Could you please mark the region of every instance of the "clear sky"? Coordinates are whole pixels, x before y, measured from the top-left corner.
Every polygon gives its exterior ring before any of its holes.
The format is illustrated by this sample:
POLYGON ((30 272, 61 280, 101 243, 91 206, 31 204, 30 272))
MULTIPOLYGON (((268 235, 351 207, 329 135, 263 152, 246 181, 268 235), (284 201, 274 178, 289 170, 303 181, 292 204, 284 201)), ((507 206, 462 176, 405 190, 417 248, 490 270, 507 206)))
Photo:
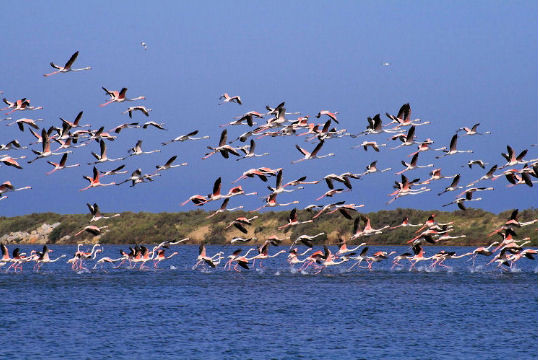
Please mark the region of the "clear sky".
MULTIPOLYGON (((435 147, 447 146, 456 129, 479 122, 481 131, 492 131, 492 135, 459 138, 458 149, 473 149, 475 154, 462 154, 435 161, 435 152, 420 154, 419 164, 435 163, 447 175, 462 173, 462 186, 486 173, 485 169, 462 167, 470 159, 481 159, 489 163, 502 165, 507 143, 519 152, 528 147, 527 159, 537 158, 537 142, 538 14, 536 1, 303 1, 287 2, 149 1, 33 2, 3 2, 3 40, 1 89, 10 101, 24 97, 45 110, 13 113, 13 118, 43 118, 40 126, 60 125, 59 116, 72 121, 79 111, 84 110, 83 122, 109 129, 130 119, 121 112, 135 103, 112 104, 102 109, 98 105, 108 99, 101 86, 117 90, 128 87, 128 97, 144 95, 147 100, 137 102, 153 109, 149 120, 165 123, 168 130, 125 129, 117 140, 108 144, 110 157, 124 156, 138 139, 143 139, 143 151, 161 147, 162 152, 125 160, 129 172, 139 168, 148 173, 175 154, 190 166, 168 170, 153 183, 77 191, 87 185, 81 175, 91 175, 91 151, 99 151, 97 142, 74 151, 67 162, 80 162, 84 165, 45 176, 50 167, 43 158, 21 170, 0 166, 0 181, 10 180, 16 187, 31 185, 33 190, 14 193, 0 203, 0 215, 10 216, 35 212, 85 213, 85 202, 98 202, 103 211, 171 211, 192 210, 194 205, 178 206, 192 194, 208 194, 215 179, 221 175, 225 192, 246 169, 263 166, 284 168, 284 181, 304 175, 317 180, 329 173, 362 172, 369 161, 378 160, 379 167, 392 167, 392 172, 371 175, 353 183, 353 191, 318 203, 343 200, 365 204, 365 211, 410 207, 435 210, 455 198, 456 193, 437 196, 451 180, 433 183, 431 192, 386 204, 401 163, 415 148, 411 147, 390 151, 387 146, 379 153, 350 148, 366 139, 397 146, 384 134, 328 140, 320 153, 335 152, 335 157, 291 165, 291 161, 299 158, 295 143, 310 150, 316 145, 305 143, 303 137, 264 138, 257 141, 257 152, 270 152, 272 156, 238 161, 217 156, 201 161, 208 145, 217 145, 221 125, 250 110, 262 111, 285 100, 287 110, 315 116, 320 109, 339 111, 340 127, 356 133, 366 128, 366 117, 385 112, 396 114, 402 104, 410 102, 413 118, 431 121, 431 125, 417 128, 418 141, 431 136, 435 147), (50 60, 63 65, 75 50, 81 51, 74 67, 92 66, 93 70, 45 77, 41 75, 51 71, 50 60), (161 142, 196 129, 211 139, 160 146, 161 142), (218 97, 225 92, 242 97, 244 105, 228 104, 218 106, 218 97), (141 40, 149 44, 146 52, 140 44, 141 40)), ((508 188, 504 177, 491 183, 497 190, 475 194, 484 200, 471 205, 495 212, 513 208, 537 207, 538 186, 508 188)), ((261 197, 268 193, 263 183, 253 178, 240 183, 246 191, 259 191, 260 197, 232 198, 230 205, 254 209, 263 203, 261 197)), ((300 208, 311 203, 328 188, 322 183, 291 194, 279 195, 280 203, 300 199, 300 208)), ((0 126, 0 144, 15 138, 26 144, 33 140, 27 130, 22 134, 17 128, 0 126)), ((430 169, 419 169, 405 174, 410 178, 427 178, 430 169)), ((229 127, 230 140, 248 130, 244 127, 229 127)), ((13 156, 33 155, 27 150, 7 153, 13 156)), ((119 163, 109 163, 99 169, 110 169, 119 163)), ((219 203, 205 205, 206 210, 215 209, 219 203)), ((137 113, 134 121, 147 121, 137 113)), ((124 179, 120 176, 103 182, 124 179)))

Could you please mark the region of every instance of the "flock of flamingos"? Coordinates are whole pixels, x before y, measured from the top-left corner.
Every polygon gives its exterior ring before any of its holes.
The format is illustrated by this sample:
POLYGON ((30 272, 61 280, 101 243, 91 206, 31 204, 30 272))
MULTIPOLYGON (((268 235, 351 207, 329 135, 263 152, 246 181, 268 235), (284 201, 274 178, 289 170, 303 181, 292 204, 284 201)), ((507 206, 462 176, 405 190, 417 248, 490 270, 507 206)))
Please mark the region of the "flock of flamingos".
MULTIPOLYGON (((361 139, 356 147, 368 152, 380 152, 384 147, 391 150, 410 148, 410 152, 401 163, 404 167, 395 172, 396 178, 388 204, 400 198, 430 192, 434 183, 442 182, 446 185, 437 196, 452 192, 458 195, 443 206, 456 206, 465 212, 469 202, 482 200, 475 193, 494 190, 493 183, 500 178, 506 179, 508 186, 533 186, 538 176, 538 159, 526 160, 528 149, 517 151, 508 145, 502 154, 503 162, 486 167, 487 162, 469 157, 463 159, 463 167, 477 168, 487 172, 465 186, 460 186, 461 174, 445 175, 436 164, 422 164, 420 157, 427 152, 436 152, 435 159, 474 153, 469 149, 462 149, 458 142, 461 138, 491 134, 479 130, 480 124, 459 128, 450 136, 449 145, 436 148, 432 139, 417 137, 417 129, 430 123, 412 118, 410 104, 404 104, 395 115, 386 112, 387 122, 378 114, 368 118, 366 129, 355 133, 339 128, 338 111, 321 110, 314 117, 287 112, 284 101, 274 107, 266 106, 265 112, 249 111, 222 125, 219 140, 215 146, 206 145, 208 152, 202 156, 203 161, 217 154, 226 161, 247 159, 271 155, 256 152, 256 140, 270 137, 293 136, 303 137, 308 146, 295 145, 301 156, 291 164, 335 156, 322 150, 326 142, 346 137, 361 139), (406 172, 423 168, 432 168, 427 178, 408 179, 406 172), (235 126, 247 130, 231 141, 228 137, 227 128, 235 126), (372 140, 384 135, 394 146, 372 140)), ((368 217, 357 212, 364 204, 348 203, 342 200, 324 204, 314 204, 303 207, 311 217, 300 220, 296 208, 292 209, 287 222, 276 229, 285 233, 295 226, 315 222, 320 217, 337 212, 351 221, 352 234, 348 239, 340 238, 337 251, 333 253, 327 246, 315 251, 313 240, 325 234, 303 234, 296 239, 282 239, 276 235, 269 237, 262 245, 246 250, 240 249, 227 256, 222 251, 210 256, 202 243, 193 269, 214 269, 226 258, 225 269, 240 271, 263 265, 264 260, 288 252, 287 262, 298 270, 317 273, 328 267, 346 263, 350 270, 357 268, 372 269, 373 264, 392 258, 392 268, 408 266, 412 269, 420 261, 430 261, 429 267, 447 267, 445 261, 469 256, 473 263, 478 255, 493 256, 487 264, 496 263, 499 268, 508 269, 524 257, 532 259, 537 250, 524 248, 530 239, 517 239, 516 231, 521 227, 536 224, 538 219, 520 223, 516 209, 507 221, 488 235, 497 235, 501 238, 463 255, 444 250, 427 257, 422 245, 446 242, 465 235, 452 236, 453 223, 439 224, 433 214, 422 224, 412 224, 405 218, 390 224, 373 227, 368 217), (369 255, 365 242, 349 249, 348 243, 404 227, 417 229, 407 242, 411 247, 410 251, 400 254, 378 251, 369 255), (291 248, 270 254, 270 247, 279 245, 285 240, 291 241, 291 248), (295 246, 304 246, 308 249, 302 252, 295 246)), ((107 131, 103 126, 93 130, 91 124, 82 124, 83 110, 71 121, 60 118, 62 123, 41 129, 37 120, 24 117, 14 120, 15 114, 41 110, 42 106, 32 106, 28 98, 8 100, 4 98, 7 126, 16 125, 23 135, 31 133, 34 142, 27 144, 13 138, 0 146, 0 163, 19 170, 44 158, 52 167, 48 175, 82 165, 70 162, 67 156, 78 148, 99 145, 99 152, 91 152, 92 173, 83 176, 89 184, 80 191, 106 186, 120 186, 128 182, 131 187, 154 181, 166 171, 189 164, 177 162, 176 155, 163 164, 156 165, 153 172, 145 173, 139 168, 117 181, 103 182, 105 178, 126 175, 125 163, 108 170, 104 166, 130 158, 160 152, 160 149, 143 150, 143 140, 137 141, 125 157, 111 158, 107 156, 107 144, 113 144, 123 131, 132 128, 165 130, 165 124, 152 121, 140 122, 130 121, 135 117, 150 117, 151 109, 141 105, 129 106, 124 112, 131 120, 107 131), (29 148, 35 156, 24 163, 25 156, 7 155, 29 148)), ((301 190, 324 180, 327 188, 315 201, 335 197, 352 190, 355 180, 378 173, 390 172, 391 168, 379 169, 376 161, 371 161, 362 172, 329 173, 321 179, 300 178, 284 180, 284 169, 261 167, 246 170, 234 183, 249 178, 264 182, 268 191, 262 206, 250 211, 294 205, 300 201, 278 202, 278 195, 301 190)), ((154 267, 178 253, 165 254, 168 248, 187 241, 166 241, 150 249, 142 245, 131 247, 118 258, 97 257, 104 249, 99 243, 86 251, 79 245, 74 255, 67 261, 75 271, 86 270, 85 262, 94 261, 94 269, 111 263, 114 268, 126 267, 144 269, 149 261, 154 267)), ((207 217, 244 207, 228 207, 230 198, 257 195, 257 191, 246 193, 241 185, 236 185, 227 191, 222 191, 221 176, 215 180, 210 195, 193 194, 181 204, 200 207, 214 201, 222 201, 220 207, 207 217)), ((0 268, 5 266, 6 271, 22 271, 24 263, 33 263, 35 272, 44 264, 65 259, 65 254, 53 259, 49 257, 50 250, 46 244, 42 250, 24 254, 17 247, 10 253, 6 245, 1 244, 0 268)), ((93 225, 121 214, 104 216, 97 203, 87 205, 91 215, 90 224, 73 236, 87 232, 97 236, 105 232, 108 226, 93 225)), ((254 238, 244 238, 255 217, 239 217, 226 226, 240 233, 229 241, 234 244, 251 242, 254 238)), ((125 87, 118 91, 102 87, 108 100, 99 106, 144 100, 144 96, 129 98, 125 87)), ((91 70, 91 67, 73 68, 79 53, 75 52, 64 66, 49 63, 55 70, 44 77, 71 72, 91 70)), ((162 142, 162 147, 177 142, 205 140, 211 136, 199 136, 197 129, 162 142)), ((7 193, 32 189, 28 186, 17 188, 8 180, 0 184, 0 200, 7 198, 7 193)), ((243 105, 241 98, 224 93, 219 99, 221 104, 243 105)))

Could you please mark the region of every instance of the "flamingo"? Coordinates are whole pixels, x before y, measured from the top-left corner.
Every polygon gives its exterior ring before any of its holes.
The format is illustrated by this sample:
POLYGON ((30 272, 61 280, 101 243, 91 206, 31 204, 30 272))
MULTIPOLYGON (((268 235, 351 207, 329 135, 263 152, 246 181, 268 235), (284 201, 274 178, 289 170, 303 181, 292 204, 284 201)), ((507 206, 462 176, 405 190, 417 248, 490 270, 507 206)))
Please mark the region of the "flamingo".
POLYGON ((472 263, 473 268, 474 267, 475 261, 477 256, 480 255, 486 256, 490 256, 494 253, 489 249, 494 246, 499 244, 499 242, 494 242, 489 245, 490 246, 484 247, 479 247, 474 250, 470 253, 468 253, 472 255, 471 259, 472 263))
POLYGON ((398 112, 397 116, 394 116, 388 113, 385 115, 393 121, 389 124, 396 122, 398 123, 397 128, 411 125, 415 126, 419 126, 429 124, 431 123, 428 121, 422 122, 418 119, 411 120, 410 118, 411 112, 411 108, 409 103, 405 103, 407 104, 402 105, 398 112))
POLYGON ((414 138, 415 136, 415 126, 411 126, 408 131, 406 136, 395 136, 391 138, 394 139, 398 139, 403 142, 399 145, 390 149, 394 150, 404 146, 410 146, 414 144, 415 144, 414 138))
POLYGON ((513 166, 520 164, 525 164, 528 162, 523 160, 523 159, 526 155, 528 151, 528 149, 523 150, 521 153, 516 156, 516 154, 514 150, 511 146, 507 145, 507 150, 508 154, 502 153, 501 154, 507 161, 508 162, 499 169, 501 169, 506 167, 513 166))
POLYGON ((111 216, 103 216, 100 211, 97 202, 92 205, 90 203, 86 203, 87 206, 92 216, 90 222, 98 221, 102 219, 108 219, 120 216, 118 213, 111 216))
POLYGON ((124 123, 117 126, 108 131, 111 132, 115 132, 116 134, 120 134, 120 133, 123 129, 132 128, 140 128, 140 126, 138 122, 135 122, 131 123, 124 123))
POLYGON ((460 133, 458 132, 463 131, 465 132, 464 136, 469 135, 476 135, 491 134, 491 132, 486 132, 482 133, 477 131, 477 129, 480 124, 481 123, 475 123, 471 128, 465 127, 458 129, 456 133, 460 133))
POLYGON ((365 141, 361 143, 361 144, 353 146, 352 148, 358 148, 363 147, 363 148, 366 152, 368 149, 368 147, 370 147, 377 152, 380 152, 380 147, 384 147, 387 145, 385 144, 379 144, 375 141, 365 141))
POLYGON ((50 140, 46 130, 42 129, 41 137, 42 139, 42 151, 37 151, 32 149, 32 152, 38 156, 32 160, 28 161, 29 164, 41 158, 48 157, 54 155, 62 155, 65 153, 70 153, 73 151, 68 151, 60 153, 56 153, 51 151, 50 146, 50 140))
POLYGON ((19 188, 15 188, 11 183, 10 181, 6 181, 1 184, 0 185, 0 200, 6 197, 6 196, 3 195, 4 193, 14 191, 20 191, 30 189, 33 187, 27 186, 19 188))
POLYGON ((91 70, 91 67, 87 67, 75 69, 72 69, 72 66, 79 54, 79 51, 76 51, 70 58, 63 67, 55 64, 56 63, 50 62, 51 67, 52 67, 58 70, 51 73, 45 74, 42 76, 47 77, 58 73, 75 72, 80 71, 91 70))
POLYGON ((383 251, 379 251, 370 256, 366 257, 366 261, 368 264, 367 268, 370 270, 372 269, 372 264, 378 262, 382 261, 386 259, 390 256, 397 252, 395 251, 391 251, 390 253, 383 251))
POLYGON ((160 166, 156 166, 156 173, 160 171, 163 171, 172 168, 184 166, 187 166, 188 164, 189 163, 185 162, 181 164, 172 165, 173 163, 177 158, 176 154, 175 156, 172 156, 164 165, 160 166))
POLYGON ((223 100, 223 102, 219 103, 219 105, 230 102, 235 103, 236 103, 239 105, 243 104, 242 103, 241 98, 238 96, 234 96, 232 97, 227 94, 229 93, 223 93, 219 98, 219 100, 223 100))
POLYGON ((514 173, 506 174, 506 178, 510 184, 506 186, 511 187, 518 185, 524 184, 530 187, 533 187, 533 183, 535 183, 538 181, 532 181, 529 176, 529 174, 524 172, 520 176, 514 173))
POLYGON ((218 152, 225 158, 227 159, 229 158, 229 154, 232 154, 236 156, 240 156, 240 155, 236 150, 236 149, 231 146, 227 144, 227 129, 224 129, 221 134, 219 144, 218 146, 214 148, 214 147, 207 146, 208 149, 213 150, 212 151, 208 153, 202 158, 203 160, 208 158, 218 152))
MULTIPOLYGON (((154 153, 162 151, 158 149, 150 151, 142 151, 142 144, 143 140, 138 140, 135 146, 129 150, 127 152, 131 154, 127 157, 134 156, 136 156, 144 154, 149 154, 154 153)), ((122 160, 125 159, 124 157, 122 160)))
POLYGON ((329 215, 337 211, 339 211, 341 215, 348 219, 348 220, 352 220, 352 216, 348 213, 348 211, 352 211, 357 212, 356 208, 361 208, 365 206, 364 204, 360 204, 358 205, 353 203, 349 204, 342 204, 336 203, 333 210, 330 210, 328 213, 329 215))
POLYGON ((454 191, 464 187, 458 186, 458 184, 460 180, 460 174, 457 174, 453 179, 450 185, 449 186, 445 188, 445 190, 440 193, 438 193, 438 197, 439 196, 447 192, 454 191))
POLYGON ((7 166, 14 167, 18 169, 23 169, 22 166, 15 160, 27 158, 25 157, 27 156, 23 156, 16 158, 14 158, 10 156, 6 155, 0 157, 0 162, 7 166))
POLYGON ((239 272, 238 266, 239 266, 247 270, 249 270, 249 260, 247 256, 250 252, 255 250, 254 248, 250 248, 245 255, 241 255, 243 249, 239 249, 235 251, 229 256, 228 255, 229 260, 227 262, 224 267, 224 269, 229 270, 231 270, 232 264, 234 262, 236 262, 236 265, 234 266, 234 270, 238 272, 239 272))
POLYGON ((120 103, 126 101, 131 101, 144 100, 145 98, 144 96, 140 96, 135 98, 126 98, 126 96, 127 88, 123 88, 119 91, 114 90, 113 92, 109 90, 104 87, 101 88, 110 96, 110 100, 102 104, 100 104, 100 107, 103 107, 111 103, 115 102, 120 103))
POLYGON ((149 116, 149 112, 153 109, 148 108, 147 107, 138 105, 140 106, 136 106, 130 107, 125 111, 124 110, 123 114, 128 113, 129 117, 132 118, 132 114, 137 111, 141 112, 143 114, 147 117, 149 116))
POLYGON ((253 168, 255 169, 250 169, 244 172, 241 177, 240 177, 231 183, 235 183, 240 180, 248 178, 248 177, 253 178, 254 176, 258 176, 262 181, 266 182, 267 180, 266 173, 258 169, 257 169, 253 168))
POLYGON ((320 110, 316 116, 318 118, 319 118, 324 115, 326 115, 332 120, 337 123, 339 123, 337 119, 337 116, 338 112, 331 112, 327 110, 320 110))
POLYGON ((243 157, 236 159, 238 161, 244 159, 256 157, 260 157, 264 156, 269 155, 269 153, 257 154, 255 154, 255 142, 252 138, 252 140, 250 140, 250 145, 248 149, 246 149, 243 147, 240 148, 241 151, 245 154, 243 157))
POLYGON ((46 162, 48 163, 54 167, 52 171, 47 172, 46 175, 49 175, 59 170, 61 170, 67 168, 71 168, 80 166, 80 164, 78 164, 66 165, 67 157, 68 153, 64 153, 59 163, 56 163, 49 161, 46 162))
POLYGON ((335 261, 336 257, 332 255, 331 251, 329 249, 325 244, 323 247, 324 251, 324 255, 316 261, 319 265, 319 269, 313 274, 317 274, 321 272, 321 271, 329 266, 333 266, 338 265, 344 262, 349 261, 349 257, 347 256, 342 257, 340 261, 335 261))
POLYGON ((48 245, 44 245, 43 248, 42 252, 38 252, 36 253, 37 257, 35 259, 36 263, 34 267, 34 271, 39 271, 39 270, 44 263, 52 263, 56 262, 65 257, 66 257, 66 255, 62 255, 53 260, 51 259, 50 258, 49 253, 53 251, 46 246, 48 245))
POLYGON ((245 234, 249 233, 248 232, 248 231, 244 226, 253 224, 252 221, 258 218, 258 216, 254 216, 250 218, 243 217, 239 217, 234 220, 227 225, 224 229, 225 230, 226 230, 232 226, 236 227, 239 230, 245 234))
POLYGON ((355 219, 353 230, 353 234, 349 240, 354 240, 362 236, 369 236, 373 235, 382 234, 384 230, 390 227, 388 224, 378 229, 371 228, 371 223, 369 218, 365 215, 361 215, 355 219), (364 223, 364 228, 360 231, 359 222, 361 218, 364 223))
POLYGON ((114 169, 106 171, 100 171, 101 176, 107 176, 111 175, 124 174, 128 172, 126 171, 122 171, 123 168, 125 168, 125 164, 122 165, 114 169))
POLYGON ((265 204, 262 206, 254 210, 249 211, 251 212, 255 212, 261 210, 262 208, 269 207, 286 206, 299 203, 300 202, 296 200, 288 203, 277 203, 276 199, 278 194, 274 193, 273 193, 266 197, 265 200, 265 204))
POLYGON ((96 187, 105 186, 109 186, 117 184, 114 182, 104 184, 100 182, 100 174, 96 167, 94 165, 93 172, 93 176, 91 177, 87 176, 83 176, 84 179, 88 180, 90 184, 86 187, 79 190, 82 191, 87 190, 87 189, 96 187))
POLYGON ((425 254, 424 250, 420 245, 416 244, 417 245, 413 245, 412 250, 413 248, 414 255, 413 257, 409 259, 411 263, 411 265, 409 269, 409 271, 416 267, 416 264, 421 261, 433 260, 433 256, 429 257, 425 257, 424 254, 425 254))
POLYGON ((401 227, 420 227, 424 224, 413 224, 409 223, 409 219, 408 217, 404 217, 402 221, 399 225, 391 227, 390 226, 390 230, 392 230, 401 227))
POLYGON ((193 136, 198 135, 199 130, 195 130, 185 135, 181 135, 169 141, 165 142, 162 143, 163 146, 173 142, 181 142, 189 140, 197 140, 208 139, 209 137, 210 136, 205 136, 197 138, 193 136))
POLYGON ((256 238, 252 237, 252 238, 234 237, 233 237, 230 242, 231 244, 240 243, 245 243, 249 242, 253 240, 256 240, 256 238))
POLYGON ((465 194, 465 197, 460 197, 453 201, 449 203, 442 205, 443 207, 451 205, 455 203, 460 209, 465 211, 467 209, 466 208, 463 203, 465 202, 474 201, 479 201, 483 199, 481 198, 474 198, 473 200, 473 193, 476 191, 489 190, 493 190, 494 188, 492 187, 490 188, 472 188, 468 190, 467 190, 459 195, 458 196, 465 194))
POLYGON ((295 226, 297 225, 309 223, 313 222, 313 220, 312 219, 304 221, 298 221, 297 209, 295 208, 293 209, 292 209, 289 215, 288 222, 288 223, 279 227, 278 226, 278 230, 284 230, 289 229, 289 227, 295 226))
POLYGON ((361 247, 366 245, 366 243, 362 243, 355 247, 349 249, 347 246, 347 240, 343 239, 344 238, 339 238, 339 244, 338 242, 339 250, 336 252, 335 256, 338 258, 346 254, 351 253, 355 251, 361 247))
MULTIPOLYGON (((479 160, 470 160, 467 162, 467 166, 471 169, 472 169, 473 165, 477 165, 483 169, 485 169, 485 165, 489 164, 487 163, 482 160, 478 159, 479 160)), ((465 167, 465 165, 462 165, 462 167, 465 167)))
POLYGON ((424 187, 417 189, 412 189, 412 186, 420 179, 415 179, 410 182, 405 175, 401 174, 401 183, 396 182, 394 186, 397 190, 387 195, 394 197, 386 203, 389 204, 401 197, 411 195, 417 195, 424 192, 431 191, 431 189, 424 187))
POLYGON ((97 236, 101 234, 103 230, 108 228, 108 226, 104 226, 100 227, 93 225, 88 225, 74 235, 75 236, 77 236, 86 231, 94 236, 97 236))
POLYGON ((291 248, 295 245, 299 243, 303 244, 309 248, 313 248, 313 240, 317 238, 318 237, 325 235, 325 234, 326 233, 322 232, 314 235, 311 235, 303 234, 297 237, 291 245, 290 249, 291 248))
POLYGON ((159 267, 158 266, 161 261, 167 260, 179 254, 177 253, 179 252, 174 252, 170 254, 172 255, 166 256, 165 255, 165 250, 163 249, 159 249, 155 257, 154 258, 154 262, 153 267, 155 268, 159 267))
POLYGON ((142 127, 144 128, 142 129, 146 129, 150 126, 152 126, 160 130, 166 130, 163 126, 166 124, 164 123, 159 123, 152 121, 147 121, 149 122, 145 122, 142 127))
POLYGON ((205 263, 212 268, 216 268, 216 267, 219 263, 221 261, 223 252, 219 252, 215 254, 215 255, 211 257, 207 256, 206 252, 206 248, 204 244, 202 242, 199 248, 199 254, 197 258, 197 260, 195 264, 192 268, 194 270, 196 269, 204 263, 205 263))
POLYGON ((84 127, 88 127, 91 125, 89 124, 83 125, 79 125, 80 120, 81 120, 83 115, 83 111, 80 111, 73 122, 68 121, 60 117, 60 119, 64 125, 65 124, 69 126, 68 127, 71 129, 73 128, 84 127))
POLYGON ((279 170, 276 175, 276 184, 275 188, 268 186, 267 187, 272 193, 273 194, 279 194, 285 192, 292 192, 303 188, 304 187, 300 187, 294 190, 288 190, 284 188, 289 184, 283 185, 282 184, 282 169, 279 169, 279 170))
POLYGON ((400 261, 403 260, 409 260, 409 262, 412 258, 413 254, 409 253, 410 252, 406 252, 399 255, 395 256, 392 262, 392 265, 391 270, 393 270, 396 266, 400 266, 400 261))
POLYGON ((433 167, 434 165, 435 164, 421 165, 417 165, 418 155, 419 154, 415 154, 412 158, 411 163, 408 163, 404 161, 401 161, 402 165, 406 168, 394 174, 399 175, 407 171, 412 170, 418 168, 422 168, 433 167))
POLYGON ((445 147, 437 149, 434 150, 438 151, 442 151, 446 153, 445 154, 441 156, 437 156, 434 158, 439 159, 443 157, 452 155, 460 153, 473 153, 473 150, 457 150, 457 142, 458 136, 456 133, 451 139, 449 149, 445 147))
POLYGON ((5 144, 0 144, 0 151, 3 151, 10 150, 13 148, 22 149, 26 149, 26 147, 22 147, 20 143, 17 139, 15 139, 5 144))
POLYGON ((311 153, 303 149, 297 145, 296 144, 296 148, 304 155, 304 158, 297 160, 293 161, 292 163, 294 164, 303 161, 308 160, 317 159, 334 156, 335 155, 334 153, 330 153, 326 155, 321 156, 317 156, 317 154, 320 150, 322 147, 324 143, 324 141, 320 141, 311 153))
POLYGON ((8 115, 16 111, 35 110, 40 110, 44 108, 41 106, 35 107, 30 105, 30 100, 24 98, 16 101, 12 103, 8 101, 5 99, 3 99, 6 104, 8 104, 8 107, 3 109, 8 109, 10 108, 13 109, 5 114, 8 115))
POLYGON ((373 161, 368 165, 366 167, 366 171, 361 174, 360 173, 360 177, 371 173, 375 173, 378 172, 383 173, 392 169, 390 168, 386 168, 381 170, 377 169, 377 161, 373 161))
POLYGON ((239 117, 237 117, 235 121, 229 122, 230 123, 220 125, 220 127, 224 127, 230 125, 243 125, 243 122, 246 121, 247 125, 251 127, 257 124, 253 122, 253 117, 262 118, 264 117, 264 114, 259 113, 255 111, 250 111, 239 117))
MULTIPOLYGON (((263 260, 279 256, 280 254, 286 252, 285 250, 281 250, 272 255, 268 255, 268 251, 269 245, 273 243, 272 242, 268 240, 261 246, 257 248, 258 254, 253 257, 249 258, 248 261, 254 260, 253 261, 252 265, 255 266, 255 261, 258 259, 263 260)), ((259 265, 261 269, 262 267, 262 260, 259 265)))
POLYGON ((432 140, 429 138, 425 140, 422 143, 418 144, 418 150, 408 155, 408 157, 412 157, 421 152, 424 152, 432 149, 430 147, 429 145, 433 144, 433 140, 432 140))
POLYGON ((26 118, 22 118, 7 124, 7 126, 11 126, 15 124, 17 124, 18 127, 21 132, 24 132, 24 125, 28 126, 37 130, 39 129, 39 127, 36 123, 36 121, 44 121, 41 118, 33 120, 33 119, 26 118))

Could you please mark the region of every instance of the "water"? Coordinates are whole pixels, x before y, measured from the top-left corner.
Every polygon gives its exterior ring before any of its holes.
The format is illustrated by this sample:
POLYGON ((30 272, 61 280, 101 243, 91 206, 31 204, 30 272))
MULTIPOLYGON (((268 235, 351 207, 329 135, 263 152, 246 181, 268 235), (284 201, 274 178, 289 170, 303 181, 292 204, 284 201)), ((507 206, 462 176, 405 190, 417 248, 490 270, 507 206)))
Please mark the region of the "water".
MULTIPOLYGON (((190 270, 197 255, 197 246, 179 246, 167 251, 180 251, 179 255, 161 263, 158 270, 110 269, 76 273, 64 261, 44 265, 40 273, 34 273, 28 263, 22 274, 0 273, 0 332, 3 358, 17 359, 28 358, 126 359, 141 358, 238 359, 306 359, 323 358, 372 359, 381 358, 424 359, 537 358, 538 327, 537 262, 522 258, 517 264, 517 269, 509 273, 481 266, 472 272, 471 263, 462 259, 447 261, 453 269, 430 271, 422 265, 418 271, 390 270, 390 261, 374 264, 372 272, 362 269, 344 273, 346 263, 315 275, 290 272, 283 256, 271 259, 262 270, 237 273, 218 269, 205 272, 190 270)), ((51 246, 53 259, 62 254, 73 254, 75 246, 51 246)), ((105 256, 116 257, 121 246, 105 246, 105 256)), ((209 255, 223 249, 228 255, 235 247, 208 246, 209 255)), ((405 247, 370 247, 370 252, 377 250, 405 252, 405 247)), ((425 252, 430 255, 442 248, 428 247, 425 252)), ((460 254, 472 248, 451 248, 460 254)), ((477 265, 486 264, 486 258, 478 258, 477 265)), ((22 247, 26 252, 33 247, 22 247)))

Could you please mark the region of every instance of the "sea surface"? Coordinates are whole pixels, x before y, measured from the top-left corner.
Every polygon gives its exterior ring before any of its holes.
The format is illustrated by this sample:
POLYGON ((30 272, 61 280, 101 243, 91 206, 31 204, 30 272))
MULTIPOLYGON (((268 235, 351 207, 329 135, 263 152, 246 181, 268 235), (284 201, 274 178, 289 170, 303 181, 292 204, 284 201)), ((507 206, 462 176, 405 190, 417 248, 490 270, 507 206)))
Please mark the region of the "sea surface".
MULTIPOLYGON (((349 272, 350 262, 330 268, 316 274, 293 271, 286 262, 286 254, 268 260, 262 269, 238 272, 222 270, 222 265, 215 269, 192 270, 198 248, 192 245, 174 246, 166 252, 179 251, 178 255, 160 264, 157 270, 149 262, 147 270, 122 268, 113 270, 109 263, 102 269, 91 270, 94 262, 86 262, 89 271, 74 272, 65 261, 74 254, 75 246, 52 246, 51 259, 63 254, 69 256, 54 264, 45 264, 39 272, 32 272, 32 264, 26 264, 23 273, 5 273, 5 267, 0 269, 0 359, 13 359, 332 359, 536 359, 538 355, 538 262, 521 259, 511 271, 502 271, 492 265, 486 266, 487 258, 478 258, 474 267, 465 258, 447 261, 451 269, 430 269, 427 261, 410 271, 408 265, 391 271, 391 261, 373 264, 373 270, 357 269, 349 272)), ((427 257, 443 248, 461 253, 474 249, 465 247, 425 247, 427 257)), ((115 258, 125 246, 106 245, 103 255, 115 258)), ((209 255, 223 250, 227 256, 238 247, 207 246, 209 255)), ((370 247, 370 254, 377 250, 405 252, 407 247, 370 247)), ((22 251, 39 250, 38 246, 21 246, 22 251)), ((270 254, 286 248, 271 247, 270 254)))

